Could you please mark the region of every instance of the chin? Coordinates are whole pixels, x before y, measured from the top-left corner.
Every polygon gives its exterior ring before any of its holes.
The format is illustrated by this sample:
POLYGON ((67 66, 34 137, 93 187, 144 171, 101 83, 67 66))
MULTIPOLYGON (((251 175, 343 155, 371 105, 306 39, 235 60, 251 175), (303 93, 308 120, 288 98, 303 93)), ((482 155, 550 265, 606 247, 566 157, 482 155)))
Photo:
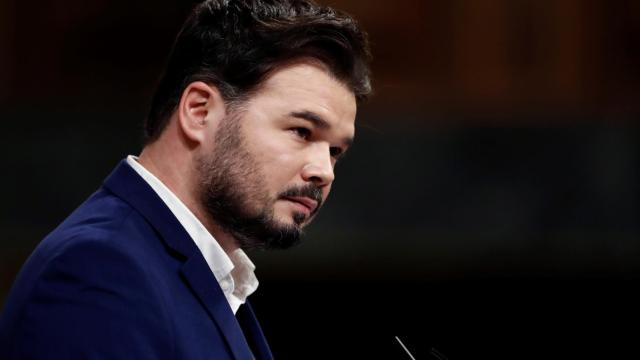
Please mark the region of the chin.
POLYGON ((279 216, 275 218, 275 222, 280 226, 285 227, 293 227, 302 228, 307 224, 308 220, 305 214, 297 212, 292 212, 285 215, 279 216))

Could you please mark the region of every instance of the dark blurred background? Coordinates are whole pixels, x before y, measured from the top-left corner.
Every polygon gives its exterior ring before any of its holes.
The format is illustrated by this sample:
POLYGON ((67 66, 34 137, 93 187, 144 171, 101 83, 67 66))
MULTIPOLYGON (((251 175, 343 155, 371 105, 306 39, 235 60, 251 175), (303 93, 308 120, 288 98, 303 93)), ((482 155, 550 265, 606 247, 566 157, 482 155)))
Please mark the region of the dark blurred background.
MULTIPOLYGON (((323 2, 353 14, 369 32, 373 50, 374 98, 359 110, 356 145, 339 167, 332 197, 302 245, 292 251, 253 253, 261 285, 252 301, 277 359, 408 359, 393 337, 398 335, 418 359, 434 359, 432 348, 452 359, 638 358, 640 251, 639 99, 640 91, 640 1, 521 0, 336 0, 323 2)), ((178 28, 193 2, 137 0, 0 1, 0 151, 2 155, 0 269, 0 307, 21 265, 39 241, 91 193, 122 157, 140 152, 142 122, 149 99, 178 28)))

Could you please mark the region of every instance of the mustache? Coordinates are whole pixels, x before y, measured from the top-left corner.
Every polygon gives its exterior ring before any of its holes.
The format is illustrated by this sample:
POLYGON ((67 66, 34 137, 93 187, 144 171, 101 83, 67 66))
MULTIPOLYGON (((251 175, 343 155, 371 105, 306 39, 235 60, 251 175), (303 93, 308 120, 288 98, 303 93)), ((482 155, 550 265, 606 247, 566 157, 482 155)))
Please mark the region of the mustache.
POLYGON ((279 198, 290 197, 307 197, 316 201, 318 205, 316 211, 321 207, 323 202, 322 191, 319 187, 312 183, 307 185, 301 186, 294 186, 290 188, 279 194, 279 198))

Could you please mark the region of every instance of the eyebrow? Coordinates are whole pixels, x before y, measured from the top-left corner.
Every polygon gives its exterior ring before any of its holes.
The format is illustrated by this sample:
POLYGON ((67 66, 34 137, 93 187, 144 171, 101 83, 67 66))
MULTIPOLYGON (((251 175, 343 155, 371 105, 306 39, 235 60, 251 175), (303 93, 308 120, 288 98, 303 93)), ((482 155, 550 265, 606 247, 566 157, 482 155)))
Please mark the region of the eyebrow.
MULTIPOLYGON (((305 120, 310 122, 316 127, 322 129, 327 129, 331 128, 331 126, 328 121, 327 121, 321 116, 311 111, 294 111, 289 114, 289 116, 305 120)), ((342 142, 346 148, 350 147, 353 143, 353 137, 345 137, 342 142)))
POLYGON ((329 123, 319 115, 313 112, 309 111, 294 111, 289 114, 291 117, 300 118, 308 121, 312 123, 317 127, 322 129, 326 129, 332 127, 329 123))

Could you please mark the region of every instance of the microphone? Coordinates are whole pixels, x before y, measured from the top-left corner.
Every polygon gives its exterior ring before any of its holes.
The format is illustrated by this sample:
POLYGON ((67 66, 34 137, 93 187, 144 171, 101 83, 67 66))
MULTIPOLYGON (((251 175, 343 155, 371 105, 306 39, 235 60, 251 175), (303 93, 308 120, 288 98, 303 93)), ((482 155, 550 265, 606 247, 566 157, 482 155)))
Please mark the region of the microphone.
POLYGON ((395 336, 395 338, 405 351, 412 360, 416 360, 409 350, 407 348, 399 338, 398 336, 395 336))
MULTIPOLYGON (((438 351, 434 348, 432 347, 430 350, 430 354, 438 360, 447 360, 446 356, 438 351)), ((404 344, 399 338, 398 336, 394 336, 397 341, 402 347, 411 359, 412 360, 416 360, 415 358, 404 344)))

